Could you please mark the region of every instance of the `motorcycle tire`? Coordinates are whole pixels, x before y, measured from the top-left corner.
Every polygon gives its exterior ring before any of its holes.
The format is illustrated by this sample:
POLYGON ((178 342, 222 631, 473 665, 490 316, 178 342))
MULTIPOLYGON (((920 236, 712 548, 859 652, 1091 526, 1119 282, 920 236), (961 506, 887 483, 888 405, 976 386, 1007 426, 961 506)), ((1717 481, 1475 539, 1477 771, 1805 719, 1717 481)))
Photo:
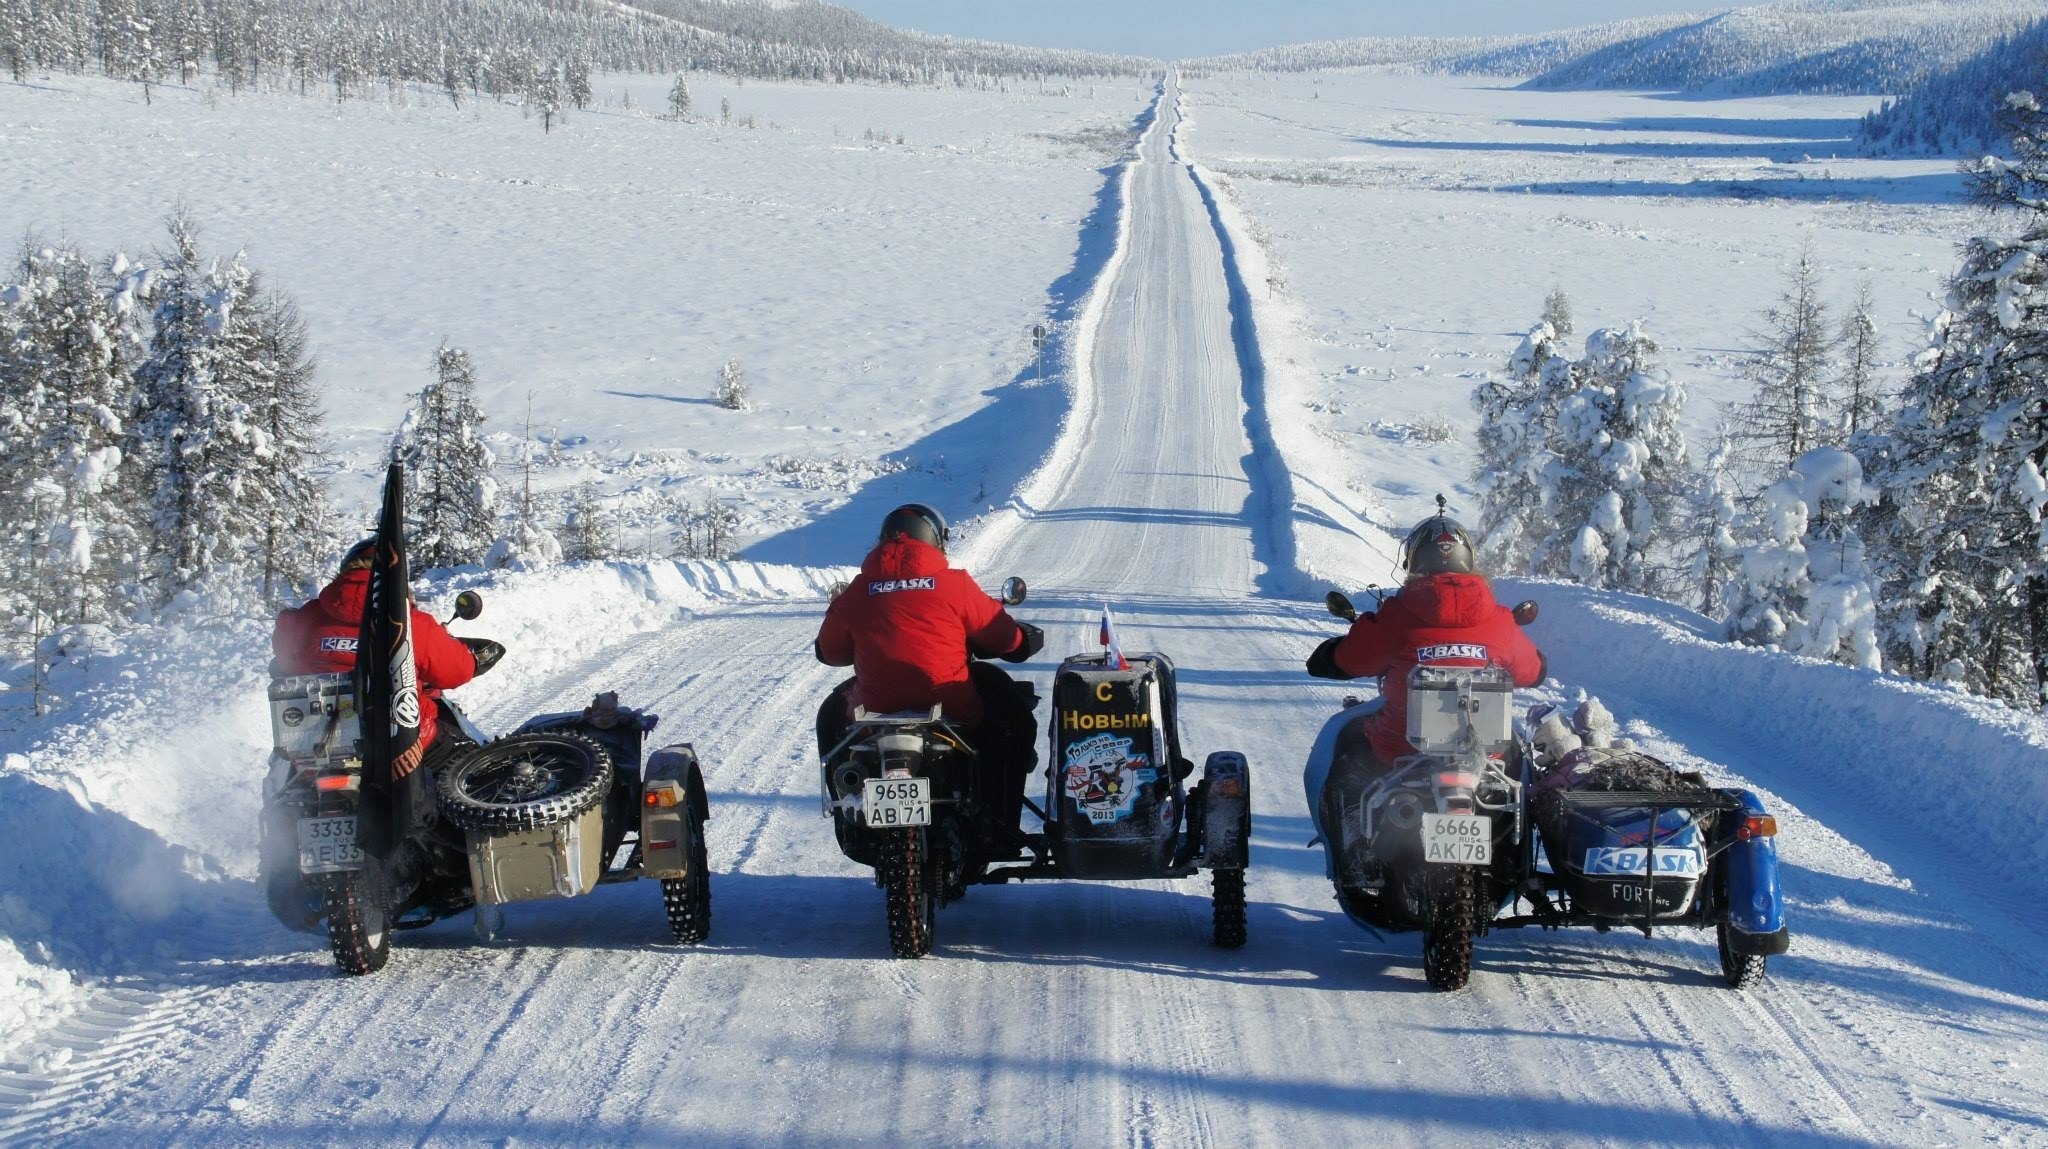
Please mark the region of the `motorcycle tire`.
POLYGON ((327 886, 325 908, 330 947, 337 966, 345 974, 358 976, 380 971, 389 960, 393 919, 388 889, 381 867, 373 861, 358 871, 334 875, 327 886))
POLYGON ((1241 869, 1217 869, 1212 871, 1212 943, 1220 948, 1233 949, 1245 946, 1248 938, 1246 912, 1245 871, 1241 869))
POLYGON ((885 843, 882 853, 880 877, 886 900, 889 938, 892 951, 898 958, 913 959, 926 956, 932 948, 937 889, 928 865, 927 828, 917 827, 893 833, 893 839, 885 843))
POLYGON ((685 847, 688 861, 688 873, 684 878, 661 880, 665 908, 674 940, 683 945, 697 945, 709 937, 711 922, 711 891, 708 867, 708 852, 704 835, 704 818, 698 811, 702 808, 698 784, 692 780, 689 813, 683 824, 690 837, 685 847))
POLYGON ((1731 929, 1725 922, 1717 925, 1717 946, 1723 980, 1732 989, 1750 989, 1762 982, 1765 974, 1767 959, 1763 954, 1739 954, 1732 946, 1731 929))
POLYGON ((1445 992, 1463 988, 1469 980, 1475 929, 1475 871, 1472 866, 1437 866, 1438 872, 1430 875, 1430 902, 1423 943, 1423 964, 1426 981, 1433 988, 1445 992))
POLYGON ((612 785, 612 765, 603 747, 587 737, 562 731, 537 731, 510 735, 478 747, 441 770, 437 783, 440 811, 452 824, 464 830, 490 834, 529 831, 553 826, 583 815, 602 801, 612 785))

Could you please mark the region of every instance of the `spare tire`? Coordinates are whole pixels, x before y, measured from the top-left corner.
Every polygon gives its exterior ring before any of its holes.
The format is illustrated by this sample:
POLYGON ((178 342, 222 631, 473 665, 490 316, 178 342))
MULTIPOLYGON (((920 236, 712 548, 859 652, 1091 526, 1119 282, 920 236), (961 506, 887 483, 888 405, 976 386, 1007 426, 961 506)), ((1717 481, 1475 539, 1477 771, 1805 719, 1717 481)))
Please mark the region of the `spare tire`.
POLYGON ((572 819, 599 805, 611 787, 613 771, 607 753, 597 742, 580 735, 557 730, 513 734, 483 745, 441 770, 437 783, 440 810, 448 820, 461 829, 483 833, 506 833, 546 828, 572 819))

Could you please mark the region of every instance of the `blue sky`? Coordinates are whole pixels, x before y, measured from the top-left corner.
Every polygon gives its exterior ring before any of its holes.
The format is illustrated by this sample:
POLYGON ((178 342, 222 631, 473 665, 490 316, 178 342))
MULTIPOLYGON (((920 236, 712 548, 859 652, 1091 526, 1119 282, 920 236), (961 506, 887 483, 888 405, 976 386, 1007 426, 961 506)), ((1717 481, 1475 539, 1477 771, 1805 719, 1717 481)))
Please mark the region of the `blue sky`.
POLYGON ((1627 17, 1677 12, 1710 12, 1734 6, 1738 0, 835 0, 873 19, 902 28, 1036 45, 1079 48, 1176 58, 1254 49, 1288 43, 1367 36, 1508 34, 1583 26, 1627 17))

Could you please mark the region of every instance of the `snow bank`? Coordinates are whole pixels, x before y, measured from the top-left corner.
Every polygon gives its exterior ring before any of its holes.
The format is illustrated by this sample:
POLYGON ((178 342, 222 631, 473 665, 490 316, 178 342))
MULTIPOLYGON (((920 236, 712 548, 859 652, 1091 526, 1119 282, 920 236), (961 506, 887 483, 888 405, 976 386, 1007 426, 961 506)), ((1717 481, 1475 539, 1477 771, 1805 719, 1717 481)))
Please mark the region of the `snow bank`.
POLYGON ((1235 197, 1226 178, 1188 157, 1181 143, 1181 132, 1194 122, 1184 98, 1173 153, 1183 161, 1211 208, 1239 285, 1267 285, 1263 293, 1246 288, 1233 307, 1245 307, 1261 378, 1248 380, 1247 410, 1256 457, 1263 438, 1279 458, 1267 462, 1291 479, 1286 485, 1287 511, 1274 528, 1290 533, 1293 565, 1304 587, 1376 580, 1399 569, 1392 523, 1372 495, 1336 484, 1352 467, 1338 459, 1336 443, 1316 433, 1303 416, 1315 395, 1315 368, 1307 344, 1308 318, 1303 308, 1284 290, 1284 270, 1276 266, 1254 223, 1235 197))
POLYGON ((2039 832, 2042 809, 2048 809, 2048 720, 1952 690, 1858 668, 1714 641, 1718 627, 1704 616, 1657 600, 1569 585, 1502 580, 1496 588, 1504 601, 1533 596, 1544 609, 1529 633, 1551 657, 1552 676, 1600 695, 1620 717, 1646 717, 1696 751, 1724 761, 1769 762, 1751 781, 1776 791, 1827 825, 1839 828, 1876 819, 1902 828, 1886 838, 1922 840, 1928 855, 1955 858, 2048 898, 2048 841, 2039 832))

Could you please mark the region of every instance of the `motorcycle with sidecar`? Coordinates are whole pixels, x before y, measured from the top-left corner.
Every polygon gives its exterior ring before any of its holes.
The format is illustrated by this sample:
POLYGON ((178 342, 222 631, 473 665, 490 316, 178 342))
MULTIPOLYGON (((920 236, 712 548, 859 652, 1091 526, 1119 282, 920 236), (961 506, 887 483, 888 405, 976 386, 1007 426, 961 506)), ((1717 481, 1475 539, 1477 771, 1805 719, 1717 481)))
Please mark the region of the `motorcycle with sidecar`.
MULTIPOLYGON (((439 699, 454 747, 438 765, 431 812, 380 844, 363 832, 365 817, 383 817, 365 788, 363 734, 353 673, 277 675, 268 690, 273 746, 264 790, 261 861, 272 910, 285 925, 308 933, 325 929, 337 967, 347 974, 368 974, 386 966, 394 931, 422 927, 473 907, 480 941, 499 935, 504 904, 585 895, 598 885, 653 877, 660 882, 672 936, 683 945, 704 941, 710 926, 710 887, 704 833, 709 804, 693 747, 674 743, 643 753, 659 718, 602 693, 582 710, 536 716, 505 737, 488 739, 451 699, 439 699)), ((495 664, 504 648, 487 640, 462 639, 478 656, 479 674, 495 664)), ((455 617, 471 621, 481 614, 482 597, 466 590, 457 597, 455 617)))
MULTIPOLYGON (((1760 981, 1768 956, 1785 952, 1788 945, 1775 849, 1776 822, 1749 790, 1710 787, 1699 777, 1634 754, 1631 768, 1586 768, 1569 761, 1538 771, 1526 729, 1517 727, 1511 679, 1494 668, 1421 665, 1410 672, 1406 737, 1417 753, 1402 757, 1367 789, 1348 832, 1361 835, 1377 865, 1363 886, 1335 885, 1339 904, 1353 921, 1375 932, 1423 931, 1423 974, 1433 988, 1453 991, 1469 981, 1474 937, 1505 927, 1589 925, 1602 932, 1623 925, 1650 935, 1659 925, 1715 928, 1725 983, 1743 989, 1760 981)), ((1312 811, 1344 732, 1379 706, 1349 698, 1319 736, 1304 775, 1312 811)), ((1326 600, 1331 613, 1348 620, 1358 616, 1347 595, 1332 590, 1326 600)), ((1515 620, 1525 626, 1538 615, 1534 601, 1515 607, 1515 620)), ((1333 882, 1337 844, 1319 836, 1330 858, 1333 882)))
MULTIPOLYGON (((964 896, 968 886, 1045 879, 1118 880, 1188 877, 1207 869, 1212 877, 1212 940, 1221 947, 1242 946, 1246 940, 1245 885, 1250 829, 1249 777, 1245 757, 1231 750, 1208 754, 1199 783, 1186 785, 1194 764, 1181 755, 1173 662, 1160 653, 1069 656, 1055 672, 1044 804, 1024 803, 1043 823, 1038 833, 992 825, 984 806, 987 788, 975 785, 979 758, 964 734, 941 709, 882 714, 857 710, 844 737, 821 756, 821 802, 846 857, 872 869, 884 896, 891 951, 900 958, 922 957, 932 949, 936 910, 964 896)), ((1002 598, 1010 606, 1025 600, 1024 580, 1012 578, 1005 583, 1002 598)))

